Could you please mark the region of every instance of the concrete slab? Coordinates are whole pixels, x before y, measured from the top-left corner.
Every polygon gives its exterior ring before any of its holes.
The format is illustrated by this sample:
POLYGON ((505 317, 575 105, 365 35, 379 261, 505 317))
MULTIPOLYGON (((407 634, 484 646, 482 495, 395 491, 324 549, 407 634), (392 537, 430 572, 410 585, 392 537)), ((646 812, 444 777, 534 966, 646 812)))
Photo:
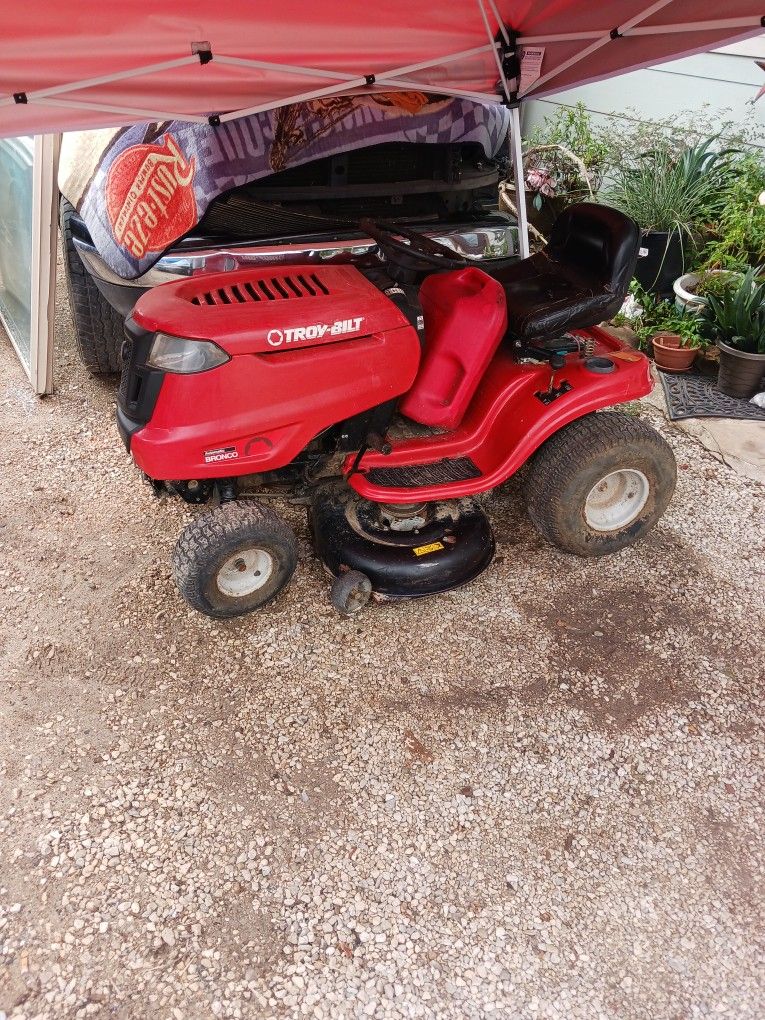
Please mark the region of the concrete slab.
MULTIPOLYGON (((765 483, 765 422, 749 421, 720 418, 691 418, 670 422, 675 427, 696 439, 701 445, 731 468, 743 476, 765 483)), ((645 400, 660 410, 669 419, 668 411, 663 389, 657 376, 657 370, 652 367, 656 384, 653 391, 645 400)))

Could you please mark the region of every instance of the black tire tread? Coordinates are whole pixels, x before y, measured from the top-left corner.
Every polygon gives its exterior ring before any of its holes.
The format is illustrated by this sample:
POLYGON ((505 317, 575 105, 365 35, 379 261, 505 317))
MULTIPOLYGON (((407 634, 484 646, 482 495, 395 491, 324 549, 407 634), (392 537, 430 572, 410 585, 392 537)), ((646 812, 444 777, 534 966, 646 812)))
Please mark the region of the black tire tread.
MULTIPOLYGON (((331 587, 330 600, 334 608, 342 615, 355 615, 358 610, 353 613, 348 613, 347 608, 348 597, 353 589, 361 582, 365 582, 371 585, 367 576, 358 570, 350 570, 335 578, 331 587)), ((368 597, 371 598, 371 589, 368 597)))
POLYGON ((565 549, 558 523, 565 514, 566 509, 560 496, 571 473, 583 451, 607 456, 616 449, 628 444, 652 446, 661 457, 669 457, 674 464, 674 455, 670 446, 650 425, 631 415, 615 410, 588 414, 570 423, 550 438, 536 454, 526 487, 527 512, 536 529, 551 543, 565 549))
POLYGON ((62 238, 66 281, 71 311, 75 327, 75 337, 79 358, 91 374, 101 376, 119 373, 121 366, 120 352, 124 338, 124 320, 102 295, 84 265, 72 241, 71 219, 75 212, 74 207, 62 196, 60 203, 60 227, 62 238))
MULTIPOLYGON (((183 598, 195 609, 207 615, 224 616, 232 615, 227 613, 212 613, 208 604, 202 597, 206 570, 220 548, 230 539, 234 539, 241 530, 249 527, 267 532, 291 550, 293 560, 297 561, 298 547, 294 533, 288 524, 271 508, 255 501, 238 500, 227 502, 211 511, 203 513, 186 526, 177 540, 172 559, 172 571, 175 582, 183 598)), ((276 597, 281 589, 277 589, 264 604, 276 597)))

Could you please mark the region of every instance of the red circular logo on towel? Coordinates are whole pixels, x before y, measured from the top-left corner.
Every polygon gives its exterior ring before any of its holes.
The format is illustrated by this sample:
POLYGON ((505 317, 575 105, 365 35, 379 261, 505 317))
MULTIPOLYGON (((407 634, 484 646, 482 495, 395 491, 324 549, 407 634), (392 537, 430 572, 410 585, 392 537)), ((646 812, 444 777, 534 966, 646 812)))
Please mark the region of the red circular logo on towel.
POLYGON ((108 172, 106 187, 107 214, 117 243, 137 260, 151 252, 160 252, 195 225, 197 216, 193 185, 196 161, 185 157, 173 136, 168 133, 157 143, 132 146, 116 157, 108 172))

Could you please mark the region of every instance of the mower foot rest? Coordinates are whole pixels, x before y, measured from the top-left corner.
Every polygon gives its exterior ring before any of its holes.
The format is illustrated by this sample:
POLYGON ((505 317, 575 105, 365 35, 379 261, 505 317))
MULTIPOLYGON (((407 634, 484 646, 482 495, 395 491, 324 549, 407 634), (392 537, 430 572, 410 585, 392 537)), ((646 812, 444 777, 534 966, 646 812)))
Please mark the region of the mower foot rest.
POLYGON ((426 464, 397 467, 374 467, 366 473, 367 479, 374 485, 382 487, 413 488, 457 482, 479 477, 482 473, 469 457, 445 459, 426 464))

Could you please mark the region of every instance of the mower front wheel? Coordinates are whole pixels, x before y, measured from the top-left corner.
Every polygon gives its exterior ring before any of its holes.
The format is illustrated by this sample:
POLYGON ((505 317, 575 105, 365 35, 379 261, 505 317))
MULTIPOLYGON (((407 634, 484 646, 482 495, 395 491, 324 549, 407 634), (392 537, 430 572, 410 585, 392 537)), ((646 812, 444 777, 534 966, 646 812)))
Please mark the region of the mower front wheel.
POLYGON ((565 551, 588 557, 614 553, 632 544, 648 532, 662 516, 673 495, 676 482, 676 462, 670 446, 654 429, 639 419, 619 412, 601 412, 578 419, 563 428, 544 444, 532 463, 526 493, 528 513, 537 530, 547 539, 565 551))
POLYGON ((342 616, 353 616, 360 612, 368 603, 372 595, 372 585, 370 579, 360 571, 352 570, 347 570, 334 579, 331 590, 331 601, 333 606, 342 616))
POLYGON ((214 618, 234 618, 260 608, 276 597, 288 584, 297 565, 298 547, 294 532, 273 510, 255 501, 230 501, 198 517, 185 528, 177 541, 172 560, 173 576, 181 594, 194 609, 214 618))

